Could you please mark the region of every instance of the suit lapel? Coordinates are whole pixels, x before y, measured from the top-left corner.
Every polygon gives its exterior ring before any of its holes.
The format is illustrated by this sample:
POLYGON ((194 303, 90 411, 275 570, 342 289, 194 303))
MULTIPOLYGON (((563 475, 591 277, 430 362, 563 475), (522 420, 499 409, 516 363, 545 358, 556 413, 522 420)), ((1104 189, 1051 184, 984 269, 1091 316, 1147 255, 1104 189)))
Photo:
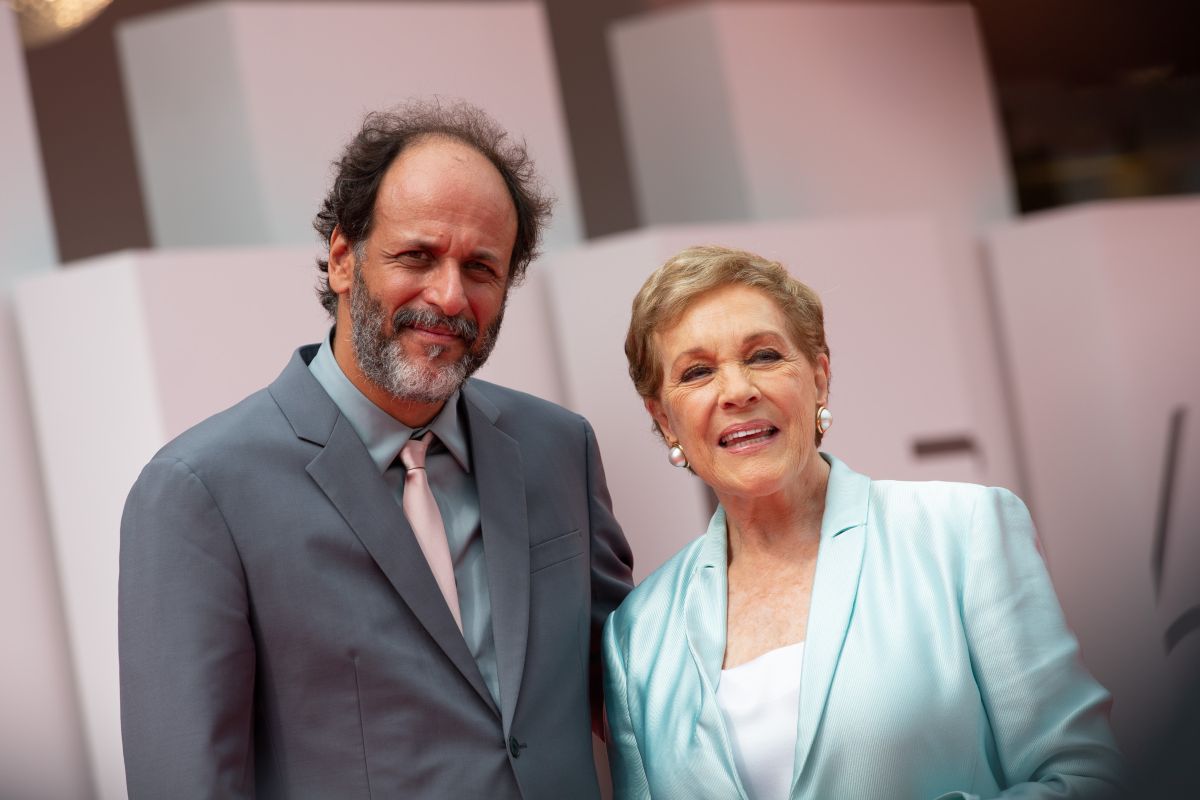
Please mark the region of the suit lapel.
POLYGON ((500 702, 505 734, 509 733, 523 676, 529 626, 530 592, 529 528, 521 450, 517 442, 494 425, 500 413, 471 383, 464 386, 472 453, 472 466, 477 488, 492 611, 492 621, 500 689, 500 702))
POLYGON ((870 479, 852 471, 838 460, 827 457, 831 464, 814 586, 810 603, 809 621, 801 679, 799 716, 793 787, 803 771, 822 717, 853 612, 864 554, 870 479))
POLYGON ((723 792, 724 788, 735 788, 738 797, 747 797, 734 760, 732 745, 716 697, 726 644, 728 585, 727 558, 727 529, 724 509, 719 507, 710 522, 694 572, 687 584, 684 602, 686 636, 691 656, 701 676, 700 706, 696 718, 696 738, 713 744, 711 750, 720 758, 724 773, 730 777, 733 787, 708 787, 714 794, 723 792))
POLYGON ((304 353, 300 351, 269 390, 299 437, 323 446, 307 467, 307 471, 336 508, 427 632, 493 711, 497 710, 475 661, 450 612, 406 518, 358 436, 308 370, 304 353))

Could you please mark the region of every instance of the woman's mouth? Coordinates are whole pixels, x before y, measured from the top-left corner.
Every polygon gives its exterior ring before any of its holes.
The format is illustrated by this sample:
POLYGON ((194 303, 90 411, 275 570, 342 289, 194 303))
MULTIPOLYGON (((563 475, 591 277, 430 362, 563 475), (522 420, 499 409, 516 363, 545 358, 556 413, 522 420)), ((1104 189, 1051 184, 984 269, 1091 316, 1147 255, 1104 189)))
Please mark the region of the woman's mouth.
POLYGON ((778 428, 769 424, 757 424, 749 426, 743 426, 730 429, 721 435, 718 443, 720 447, 731 450, 740 450, 769 440, 779 432, 778 428))

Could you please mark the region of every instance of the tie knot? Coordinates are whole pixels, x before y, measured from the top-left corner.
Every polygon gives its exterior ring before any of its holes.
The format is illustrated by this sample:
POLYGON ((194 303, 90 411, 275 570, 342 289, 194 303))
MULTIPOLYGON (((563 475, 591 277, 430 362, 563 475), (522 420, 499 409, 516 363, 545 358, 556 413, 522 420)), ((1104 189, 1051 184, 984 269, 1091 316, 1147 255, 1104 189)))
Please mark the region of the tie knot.
POLYGON ((432 441, 433 436, 432 432, 427 432, 422 438, 411 438, 403 447, 400 454, 400 459, 406 470, 424 469, 427 450, 432 441))

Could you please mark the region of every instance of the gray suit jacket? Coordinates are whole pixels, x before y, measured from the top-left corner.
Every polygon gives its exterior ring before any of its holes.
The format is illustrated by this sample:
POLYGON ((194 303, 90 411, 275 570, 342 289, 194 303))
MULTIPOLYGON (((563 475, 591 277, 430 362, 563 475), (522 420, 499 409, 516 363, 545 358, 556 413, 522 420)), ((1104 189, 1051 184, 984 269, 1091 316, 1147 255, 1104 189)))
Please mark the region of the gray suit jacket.
POLYGON ((129 495, 122 523, 119 605, 123 744, 130 797, 447 798, 582 798, 598 796, 589 724, 598 707, 598 636, 605 619, 629 590, 631 554, 613 515, 595 440, 586 420, 546 401, 477 380, 464 387, 492 605, 501 699, 497 708, 442 597, 405 518, 358 437, 306 367, 316 347, 300 348, 275 383, 172 440, 145 468, 129 495))

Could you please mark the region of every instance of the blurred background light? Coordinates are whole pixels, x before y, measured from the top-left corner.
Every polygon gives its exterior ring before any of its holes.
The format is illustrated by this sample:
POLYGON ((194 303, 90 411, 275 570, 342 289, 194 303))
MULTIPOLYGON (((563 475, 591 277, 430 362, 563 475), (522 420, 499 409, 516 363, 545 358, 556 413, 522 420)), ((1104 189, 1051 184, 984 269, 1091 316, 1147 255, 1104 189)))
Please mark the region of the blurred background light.
POLYGON ((33 48, 60 40, 85 25, 111 4, 112 0, 10 0, 10 4, 18 16, 21 39, 26 48, 33 48))

